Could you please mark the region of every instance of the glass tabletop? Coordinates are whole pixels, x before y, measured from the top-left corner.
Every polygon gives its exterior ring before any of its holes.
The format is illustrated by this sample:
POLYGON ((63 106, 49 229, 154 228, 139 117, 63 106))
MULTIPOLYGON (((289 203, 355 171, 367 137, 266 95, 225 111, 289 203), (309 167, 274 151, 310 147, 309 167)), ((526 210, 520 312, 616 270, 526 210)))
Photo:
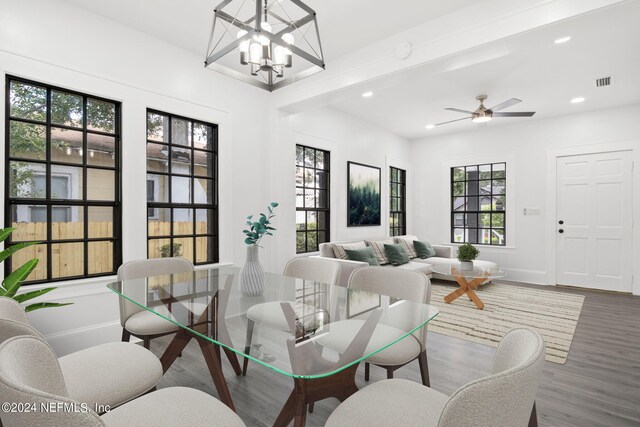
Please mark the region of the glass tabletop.
POLYGON ((463 277, 470 279, 475 278, 495 279, 504 277, 508 274, 500 269, 496 266, 488 269, 475 266, 470 269, 463 268, 460 262, 453 262, 455 263, 432 265, 433 272, 444 275, 463 277))
POLYGON ((422 343, 421 336, 426 333, 424 326, 438 314, 438 309, 427 304, 395 299, 388 296, 265 272, 265 292, 259 297, 244 296, 239 289, 240 267, 221 267, 193 272, 126 280, 108 284, 108 288, 125 298, 125 312, 133 313, 147 310, 190 332, 229 349, 238 354, 287 376, 299 378, 322 378, 341 371, 403 339, 416 339, 422 343))

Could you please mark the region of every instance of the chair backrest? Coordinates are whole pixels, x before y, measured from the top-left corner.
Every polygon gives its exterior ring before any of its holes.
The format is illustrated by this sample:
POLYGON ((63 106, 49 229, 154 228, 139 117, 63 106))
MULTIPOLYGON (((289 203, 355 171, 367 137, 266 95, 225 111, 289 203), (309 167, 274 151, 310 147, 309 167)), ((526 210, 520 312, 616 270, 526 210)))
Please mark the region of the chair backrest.
POLYGON ((19 322, 27 324, 29 323, 24 309, 18 302, 11 298, 5 297, 0 297, 0 318, 19 322))
MULTIPOLYGON (((399 299, 417 302, 427 304, 430 302, 431 292, 430 280, 425 274, 413 271, 403 270, 391 267, 363 267, 354 271, 349 278, 348 288, 357 289, 379 294, 387 295, 399 299)), ((427 325, 414 333, 424 350, 426 344, 427 334, 427 325)))
POLYGON ((292 258, 286 265, 284 269, 284 275, 333 285, 337 283, 340 271, 340 267, 339 262, 327 259, 304 257, 292 258))
POLYGON ((4 297, 0 297, 0 344, 12 337, 24 335, 28 335, 38 337, 44 339, 38 331, 30 325, 23 308, 18 302, 10 298, 4 297))
MULTIPOLYGON (((300 257, 289 260, 284 269, 283 275, 332 285, 337 285, 340 275, 340 264, 336 261, 329 259, 305 257, 300 257)), ((330 318, 334 321, 338 320, 337 317, 338 306, 337 301, 337 294, 334 292, 329 294, 328 307, 327 307, 330 318)))
MULTIPOLYGON (((191 262, 183 258, 170 257, 168 258, 163 258, 139 260, 128 262, 123 264, 118 268, 117 277, 119 281, 162 275, 190 272, 194 271, 194 267, 191 262)), ((120 314, 121 325, 124 327, 126 320, 132 315, 145 309, 123 298, 119 298, 120 314)))
POLYGON ((530 418, 545 359, 545 346, 543 338, 536 332, 527 328, 512 329, 505 335, 499 345, 495 355, 492 375, 470 382, 459 389, 451 396, 442 413, 438 423, 438 427, 497 427, 526 426, 530 418))
POLYGON ((4 427, 21 426, 54 425, 78 425, 94 427, 105 425, 94 411, 69 398, 62 373, 56 357, 50 346, 40 338, 29 336, 20 336, 11 338, 0 345, 0 392, 3 402, 23 405, 28 403, 30 411, 3 412, 2 419, 4 427))

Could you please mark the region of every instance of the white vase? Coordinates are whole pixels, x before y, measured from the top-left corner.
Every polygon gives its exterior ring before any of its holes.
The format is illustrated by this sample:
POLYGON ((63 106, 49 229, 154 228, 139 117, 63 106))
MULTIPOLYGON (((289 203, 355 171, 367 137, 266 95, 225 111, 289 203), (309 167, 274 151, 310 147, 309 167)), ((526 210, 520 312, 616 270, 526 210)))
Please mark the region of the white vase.
POLYGON ((469 271, 473 270, 473 261, 461 261, 461 270, 464 271, 469 271))
POLYGON ((243 295, 248 296, 258 296, 263 294, 264 290, 264 284, 265 276, 264 271, 259 261, 259 246, 251 245, 247 247, 247 255, 245 265, 241 268, 239 287, 243 295))

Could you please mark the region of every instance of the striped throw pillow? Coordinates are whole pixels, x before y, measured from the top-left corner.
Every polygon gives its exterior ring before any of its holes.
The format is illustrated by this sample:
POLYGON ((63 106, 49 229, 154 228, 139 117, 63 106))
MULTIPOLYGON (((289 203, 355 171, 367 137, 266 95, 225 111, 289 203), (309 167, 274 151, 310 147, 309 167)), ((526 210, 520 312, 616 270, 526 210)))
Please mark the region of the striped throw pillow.
POLYGON ((406 250, 408 254, 410 259, 416 258, 417 254, 414 247, 413 241, 418 239, 417 238, 411 237, 397 237, 396 236, 395 241, 402 244, 406 250))
POLYGON ((345 249, 353 250, 366 248, 366 245, 364 241, 359 242, 344 244, 338 244, 336 243, 332 244, 334 252, 336 258, 347 260, 348 258, 347 253, 346 255, 345 249))
POLYGON ((373 250, 376 257, 381 265, 389 264, 389 260, 386 254, 384 244, 394 244, 394 242, 391 238, 390 240, 372 241, 367 240, 366 242, 373 250))

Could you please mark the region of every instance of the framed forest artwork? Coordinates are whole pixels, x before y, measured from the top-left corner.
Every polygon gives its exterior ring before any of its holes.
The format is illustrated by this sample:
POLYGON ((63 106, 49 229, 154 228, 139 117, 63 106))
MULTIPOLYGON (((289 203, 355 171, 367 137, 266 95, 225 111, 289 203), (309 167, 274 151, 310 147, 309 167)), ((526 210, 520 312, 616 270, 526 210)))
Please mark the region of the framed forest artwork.
POLYGON ((377 167, 362 164, 354 162, 348 162, 348 167, 347 176, 348 186, 347 193, 348 201, 347 205, 348 211, 347 225, 350 227, 359 226, 377 226, 381 225, 381 169, 377 167))

